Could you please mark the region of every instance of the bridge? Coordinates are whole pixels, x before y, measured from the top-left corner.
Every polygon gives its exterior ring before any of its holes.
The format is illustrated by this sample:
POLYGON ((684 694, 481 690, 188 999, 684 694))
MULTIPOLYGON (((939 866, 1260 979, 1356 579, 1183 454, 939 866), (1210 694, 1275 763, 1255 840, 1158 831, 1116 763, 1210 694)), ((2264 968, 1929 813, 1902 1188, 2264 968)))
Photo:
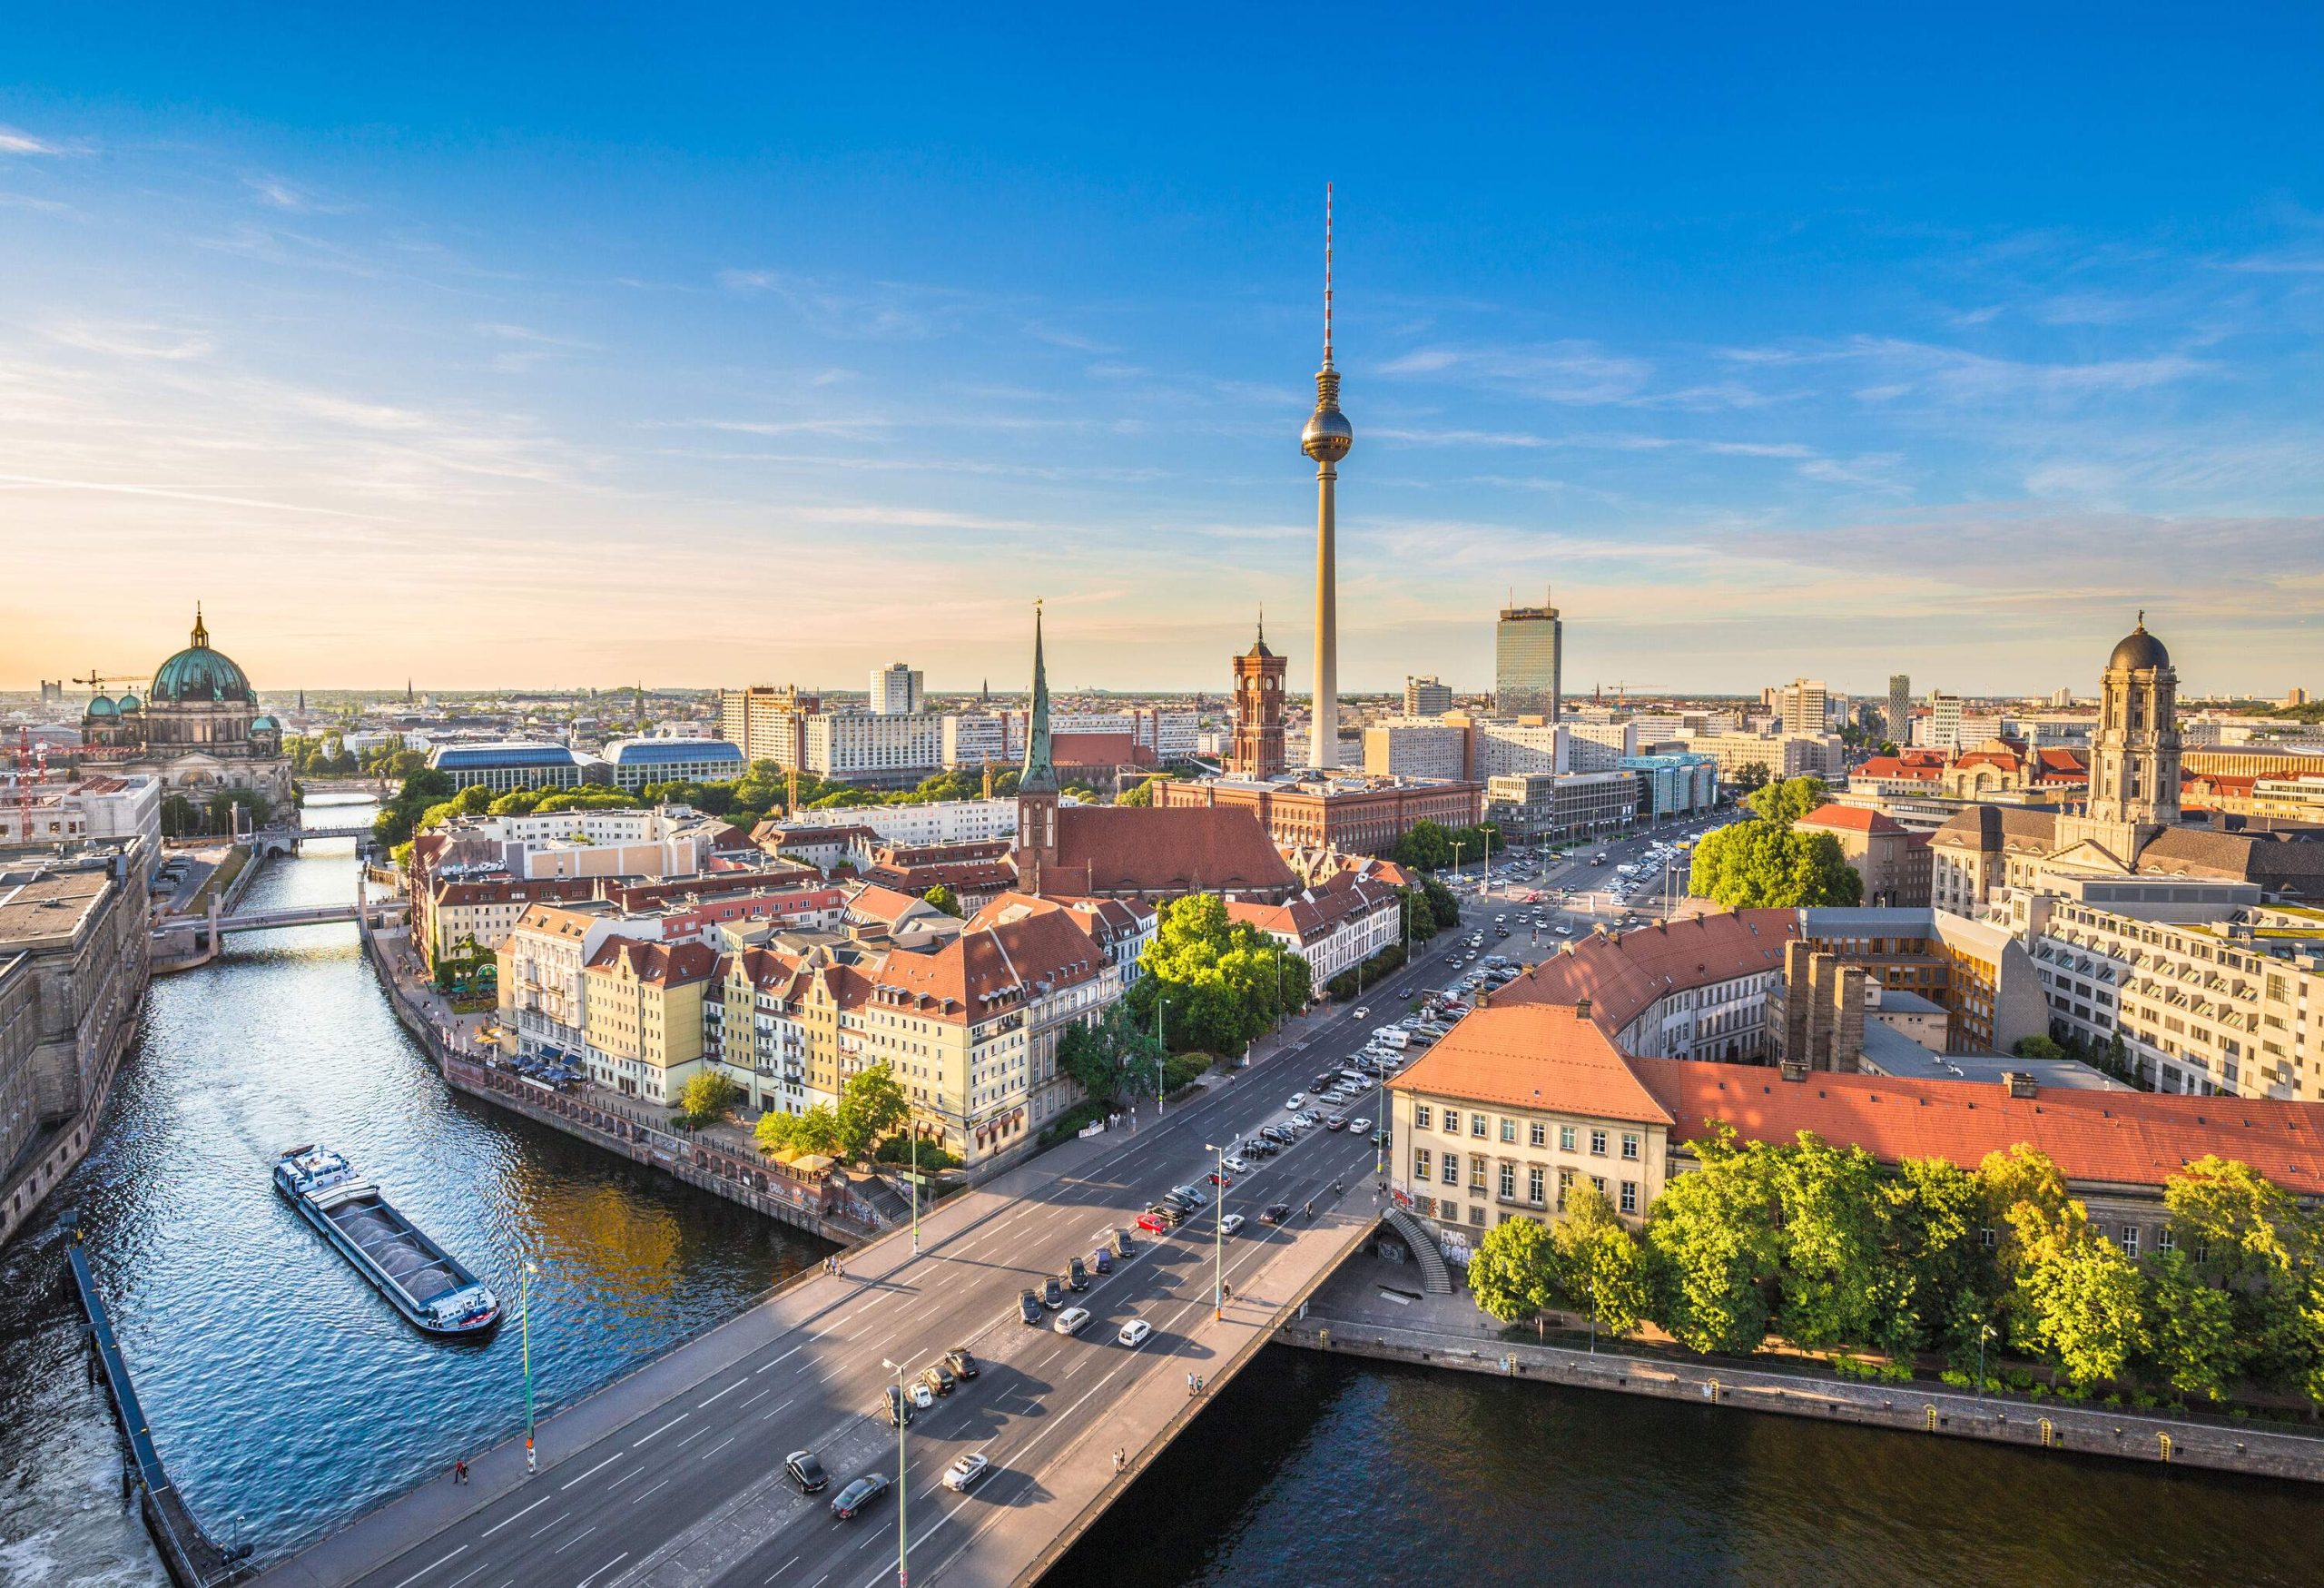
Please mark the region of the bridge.
MULTIPOLYGON (((913 1234, 900 1229, 844 1255, 844 1272, 802 1275, 751 1311, 541 1423, 532 1467, 521 1437, 483 1454, 443 1448, 438 1465, 470 1457, 468 1486, 437 1478, 269 1570, 262 1580, 283 1588, 501 1588, 505 1586, 877 1588, 898 1576, 901 1546, 919 1581, 981 1585, 1033 1583, 1291 1317, 1314 1290, 1379 1228, 1371 1141, 1320 1129, 1234 1179, 1224 1207, 1248 1222, 1223 1238, 1211 1211, 1160 1235, 1137 1231, 1136 1253, 1066 1300, 1092 1315, 1077 1336, 1020 1322, 1017 1297, 1092 1251, 1172 1185, 1201 1184, 1223 1146, 1283 1117, 1285 1099, 1364 1042, 1370 1023, 1343 1014, 1166 1115, 1065 1145, 942 1205, 913 1234), (883 1388, 960 1346, 973 1350, 982 1371, 918 1415, 900 1446, 883 1415, 883 1388), (852 1524, 834 1520, 827 1502, 858 1475, 899 1474, 906 1479, 852 1524), (816 1452, 832 1486, 805 1496, 783 1473, 786 1453, 816 1452), (947 1466, 971 1453, 991 1464, 965 1494, 943 1484, 947 1466), (1133 1317, 1154 1331, 1137 1346, 1116 1337, 1133 1317), (1276 1203, 1291 1208, 1279 1225, 1259 1218, 1276 1203)), ((1349 1111, 1380 1119, 1377 1093, 1349 1111)))
POLYGON ((255 855, 263 856, 293 853, 303 842, 329 839, 367 839, 373 831, 369 823, 330 826, 306 825, 301 826, 269 827, 252 832, 248 841, 255 855))
POLYGON ((209 915, 185 915, 162 918, 153 924, 155 934, 187 930, 218 935, 281 929, 287 927, 357 922, 368 919, 374 925, 389 924, 408 913, 409 904, 400 901, 374 901, 359 905, 351 901, 343 903, 209 915))

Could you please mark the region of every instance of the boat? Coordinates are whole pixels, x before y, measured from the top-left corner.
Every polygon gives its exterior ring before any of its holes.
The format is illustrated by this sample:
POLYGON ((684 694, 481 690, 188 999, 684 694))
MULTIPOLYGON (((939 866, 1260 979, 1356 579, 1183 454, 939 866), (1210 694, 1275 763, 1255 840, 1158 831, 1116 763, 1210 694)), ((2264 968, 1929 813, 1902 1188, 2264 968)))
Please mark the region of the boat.
POLYGON ((341 1153, 310 1143, 288 1150, 275 1162, 273 1177, 276 1189, 416 1329, 434 1337, 480 1337, 499 1323, 503 1307, 495 1294, 383 1198, 378 1187, 361 1177, 341 1153))

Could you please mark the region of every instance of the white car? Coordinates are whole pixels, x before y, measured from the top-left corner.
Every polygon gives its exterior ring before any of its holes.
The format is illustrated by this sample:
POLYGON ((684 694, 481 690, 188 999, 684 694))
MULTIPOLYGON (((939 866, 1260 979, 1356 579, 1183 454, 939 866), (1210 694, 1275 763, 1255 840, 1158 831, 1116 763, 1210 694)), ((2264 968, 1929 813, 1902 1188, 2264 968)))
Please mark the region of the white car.
POLYGON ((964 1492, 987 1474, 991 1465, 990 1459, 980 1453, 971 1453, 956 1459, 946 1470, 943 1480, 946 1486, 956 1492, 964 1492))
POLYGON ((1369 1118, 1357 1118, 1350 1120, 1349 1129, 1350 1134, 1364 1134, 1371 1129, 1373 1122, 1369 1118))
POLYGON ((1118 1341, 1122 1346, 1134 1348, 1144 1344, 1153 1332, 1151 1324, 1143 1319, 1134 1318, 1123 1324, 1118 1333, 1118 1341))
POLYGON ((1057 1316, 1052 1325, 1054 1331, 1061 1335, 1070 1336, 1078 1334, 1089 1321, 1091 1315, 1088 1309, 1078 1307, 1065 1308, 1057 1316))
MULTIPOLYGON (((1218 1229, 1220 1235, 1230 1238, 1237 1234, 1246 1222, 1245 1217, 1238 1214, 1229 1214, 1219 1221, 1218 1229)), ((1126 1334, 1128 1326, 1124 1326, 1126 1334)))
POLYGON ((1295 1092, 1284 1106, 1287 1111, 1295 1112, 1301 1110, 1307 1100, 1307 1095, 1304 1092, 1295 1092))
POLYGON ((914 1408, 923 1410, 931 1408, 935 1403, 935 1393, 924 1383, 915 1380, 907 1385, 906 1392, 914 1408))
POLYGON ((1369 1014, 1368 1007, 1359 1006, 1352 1011, 1352 1019, 1359 1021, 1367 1018, 1369 1014))
POLYGON ((1223 1169, 1230 1175, 1239 1175, 1247 1171, 1248 1165, 1244 1159, 1238 1156, 1230 1156, 1224 1159, 1223 1169))

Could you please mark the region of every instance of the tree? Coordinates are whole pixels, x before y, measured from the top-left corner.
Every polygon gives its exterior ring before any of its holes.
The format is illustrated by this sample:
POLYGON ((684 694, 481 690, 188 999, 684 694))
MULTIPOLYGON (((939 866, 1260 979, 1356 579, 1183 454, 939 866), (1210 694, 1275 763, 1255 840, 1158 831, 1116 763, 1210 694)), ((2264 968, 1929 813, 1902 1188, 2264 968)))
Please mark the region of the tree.
POLYGON ((2184 1167, 2166 1181, 2164 1194, 2173 1246, 2191 1258, 2191 1271, 2197 1280, 2223 1293, 2229 1303, 2238 1352, 2234 1368, 2272 1386, 2296 1386, 2309 1375, 2316 1348, 2303 1315, 2320 1245, 2316 1219, 2285 1191, 2248 1165, 2208 1155, 2184 1167))
POLYGON ((947 884, 938 883, 926 890, 921 897, 926 902, 947 915, 958 918, 965 913, 953 889, 947 884))
POLYGON ((1943 1346, 1957 1356, 1973 1352, 1994 1310, 1993 1285, 1979 1233, 1983 1226, 1984 1197, 1975 1176, 1943 1159, 1904 1159, 1879 1187, 1885 1260, 1875 1297, 1874 1343, 1893 1355, 1943 1346))
POLYGON ((1133 787, 1122 793, 1116 802, 1118 805, 1133 807, 1150 807, 1154 802, 1156 785, 1171 781, 1167 774, 1156 774, 1142 779, 1133 787))
POLYGON ((1787 826, 1820 807, 1826 801, 1827 786, 1820 777, 1802 776, 1766 784, 1747 796, 1745 803, 1760 819, 1787 826))
POLYGON ((2032 1060, 2056 1060, 2065 1056, 2064 1050, 2051 1036, 2036 1033, 2020 1039, 2014 1046, 2012 1051, 2017 1057, 2032 1060))
POLYGON ((1229 921, 1224 902, 1216 894, 1189 894, 1162 906, 1156 940, 1146 948, 1141 962, 1147 974, 1130 990, 1129 1001, 1140 1022, 1151 1025, 1159 1002, 1165 1040, 1175 1052, 1196 1050, 1218 1054, 1238 1051, 1282 1014, 1305 1006, 1312 994, 1307 962, 1246 922, 1229 921))
POLYGON ((1551 1232, 1558 1251, 1554 1272, 1559 1287, 1557 1300, 1592 1316, 1599 1328, 1616 1336, 1630 1334, 1646 1319, 1652 1307, 1645 1256, 1637 1238, 1620 1218, 1610 1199, 1590 1182, 1583 1179, 1568 1193, 1566 1210, 1551 1232))
POLYGON ((1424 872, 1434 872, 1451 863, 1452 857, 1451 831, 1433 821, 1422 818, 1398 840, 1390 855, 1396 863, 1424 872))
POLYGON ((1803 1131, 1795 1146, 1774 1154, 1772 1178, 1779 1208, 1781 1255, 1777 1332, 1802 1349, 1823 1350, 1867 1343, 1873 1338, 1877 1313, 1876 1288, 1884 1259, 1877 1165, 1869 1153, 1857 1147, 1835 1148, 1803 1131))
POLYGON ((1849 866, 1835 838, 1827 833, 1801 833, 1772 821, 1757 819, 1728 824, 1704 836, 1696 845, 1689 875, 1689 892, 1731 909, 1770 907, 1853 906, 1861 902, 1862 878, 1849 866))
POLYGON ((2144 1263, 2143 1312, 2147 1327, 2145 1376, 2181 1396, 2208 1401, 2223 1400, 2235 1383, 2250 1349, 2238 1339, 2233 1304, 2228 1293, 2205 1282, 2184 1248, 2154 1252, 2144 1263))
POLYGON ((843 1139, 836 1112, 830 1104, 818 1104, 797 1116, 769 1111, 759 1119, 754 1133, 760 1147, 770 1155, 788 1150, 800 1155, 817 1154, 831 1157, 840 1156, 843 1139))
POLYGON ((2063 1218, 2071 1205, 2063 1177, 2048 1156, 2023 1142, 2007 1150, 1990 1152, 1981 1163, 1976 1176, 1982 1206, 1982 1228, 1993 1229, 1996 1238, 1990 1258, 1994 1289, 2004 1309, 2010 1340, 2033 1348, 2033 1320, 2025 1309, 2019 1282, 2028 1240, 2063 1218))
POLYGON ((847 1079, 842 1087, 836 1114, 843 1156, 852 1159, 865 1158, 879 1139, 902 1126, 911 1114, 908 1102, 887 1063, 870 1066, 847 1079))
POLYGON ((1779 1206, 1768 1148, 1760 1142, 1738 1147, 1731 1127, 1721 1126, 1717 1134, 1694 1143, 1702 1169, 1673 1178, 1654 1204, 1646 1230, 1657 1304, 1656 1319, 1679 1342, 1696 1352, 1750 1353, 1762 1344, 1770 1314, 1767 1293, 1780 1268, 1780 1245, 1777 1227, 1779 1206))
POLYGON ((2073 1385, 2083 1387, 2123 1377, 2135 1356, 2145 1349, 2140 1275, 2120 1249, 2092 1228, 2080 1203, 2069 1203, 2066 1211, 2043 1227, 2028 1218, 2017 1285, 2034 1343, 2048 1362, 2073 1385))
POLYGON ((1141 1023, 1126 1002, 1118 1001, 1093 1021, 1074 1021, 1059 1035, 1058 1065, 1081 1087, 1087 1098, 1108 1105, 1128 1095, 1151 1090, 1157 1080, 1159 1053, 1149 1022, 1141 1023))
POLYGON ((1551 1307, 1558 1296, 1558 1248, 1549 1231, 1533 1218, 1510 1218, 1489 1229, 1478 1243, 1468 1267, 1468 1283, 1479 1307, 1506 1324, 1534 1317, 1551 1307))
POLYGON ((704 1070, 688 1080, 680 1093, 680 1108, 686 1118, 697 1123, 706 1123, 723 1115, 742 1095, 740 1088, 719 1070, 704 1070))
POLYGON ((1432 876, 1423 876, 1421 880, 1422 892, 1437 929, 1451 929, 1460 923, 1460 910, 1458 901, 1450 889, 1432 876))
POLYGON ((1746 764, 1738 769, 1733 786, 1740 793, 1748 794, 1763 786, 1769 781, 1770 772, 1764 763, 1754 762, 1746 764))

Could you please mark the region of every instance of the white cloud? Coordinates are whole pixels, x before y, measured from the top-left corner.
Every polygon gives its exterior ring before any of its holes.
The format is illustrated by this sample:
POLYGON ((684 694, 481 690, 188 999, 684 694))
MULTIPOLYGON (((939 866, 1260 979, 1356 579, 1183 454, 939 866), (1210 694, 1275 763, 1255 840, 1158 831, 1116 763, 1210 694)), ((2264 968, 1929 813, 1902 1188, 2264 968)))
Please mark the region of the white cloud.
POLYGON ((0 155, 34 156, 64 154, 71 152, 66 146, 44 139, 5 124, 0 124, 0 155))

